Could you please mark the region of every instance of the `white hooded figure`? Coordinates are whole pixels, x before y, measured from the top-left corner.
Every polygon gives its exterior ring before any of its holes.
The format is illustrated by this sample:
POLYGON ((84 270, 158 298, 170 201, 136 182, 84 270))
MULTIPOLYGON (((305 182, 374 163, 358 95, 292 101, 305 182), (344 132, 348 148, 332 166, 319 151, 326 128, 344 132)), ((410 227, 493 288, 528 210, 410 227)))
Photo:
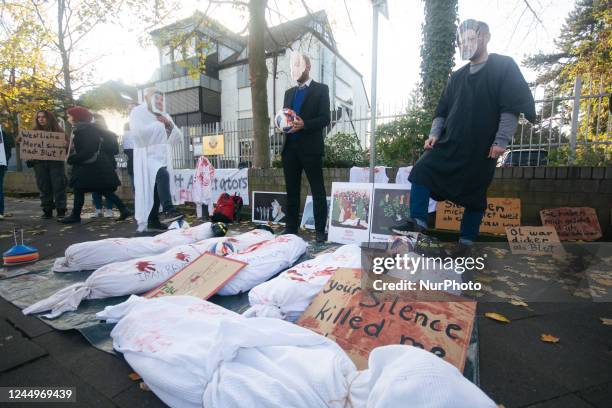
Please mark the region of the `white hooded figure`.
POLYGON ((132 133, 134 152, 135 218, 137 222, 139 233, 147 229, 148 216, 152 209, 154 201, 154 189, 157 175, 159 170, 164 167, 171 170, 171 145, 180 143, 182 139, 182 133, 176 126, 169 115, 164 110, 164 96, 159 90, 153 88, 145 90, 145 101, 131 111, 129 118, 129 126, 132 133))

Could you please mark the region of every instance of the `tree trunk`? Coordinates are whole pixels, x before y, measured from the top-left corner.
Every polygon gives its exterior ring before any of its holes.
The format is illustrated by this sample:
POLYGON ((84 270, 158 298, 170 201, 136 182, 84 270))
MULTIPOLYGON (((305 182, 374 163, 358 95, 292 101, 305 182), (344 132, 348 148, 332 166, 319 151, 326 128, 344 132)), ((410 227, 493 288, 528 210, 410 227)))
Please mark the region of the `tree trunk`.
POLYGON ((269 128, 270 124, 268 113, 267 85, 268 73, 266 62, 264 43, 264 36, 266 24, 265 17, 265 11, 267 0, 250 0, 249 5, 250 18, 249 27, 248 53, 253 119, 254 143, 252 167, 257 168, 270 168, 269 128))
POLYGON ((437 105, 454 65, 455 44, 458 10, 458 0, 448 0, 444 1, 434 0, 425 0, 424 6, 425 16, 425 21, 422 27, 421 64, 421 87, 423 99, 423 105, 428 114, 433 117, 437 105))

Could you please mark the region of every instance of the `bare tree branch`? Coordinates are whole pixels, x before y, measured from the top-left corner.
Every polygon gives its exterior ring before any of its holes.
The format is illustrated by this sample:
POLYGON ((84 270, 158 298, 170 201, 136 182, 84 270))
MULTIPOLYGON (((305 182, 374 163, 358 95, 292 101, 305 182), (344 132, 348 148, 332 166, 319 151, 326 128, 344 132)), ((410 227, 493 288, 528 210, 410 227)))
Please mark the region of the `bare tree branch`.
POLYGON ((542 21, 537 14, 530 4, 528 0, 524 0, 524 2, 535 18, 544 28, 544 25, 542 21))

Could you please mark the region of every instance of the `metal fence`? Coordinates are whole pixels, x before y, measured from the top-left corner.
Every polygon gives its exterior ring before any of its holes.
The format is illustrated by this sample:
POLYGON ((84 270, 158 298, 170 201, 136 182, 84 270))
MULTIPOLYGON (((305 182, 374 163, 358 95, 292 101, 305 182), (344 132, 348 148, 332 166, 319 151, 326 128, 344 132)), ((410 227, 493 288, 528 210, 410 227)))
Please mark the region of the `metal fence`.
MULTIPOLYGON (((516 132, 504 156, 499 160, 498 165, 513 166, 562 166, 569 165, 604 166, 612 163, 612 115, 610 111, 610 78, 590 76, 586 78, 578 77, 573 84, 561 84, 553 87, 537 85, 532 87, 536 106, 537 117, 534 124, 521 118, 516 132)), ((215 143, 224 143, 224 155, 207 155, 216 168, 232 168, 251 165, 253 157, 253 132, 251 119, 241 119, 233 122, 223 122, 183 128, 183 142, 173 148, 173 164, 175 168, 193 168, 198 157, 204 154, 204 145, 211 137, 215 143)), ((332 121, 327 130, 328 137, 337 133, 352 133, 358 137, 364 149, 369 147, 370 131, 370 111, 366 109, 347 110, 343 109, 332 113, 332 121)), ((377 125, 385 124, 407 117, 408 104, 401 106, 378 106, 377 125)), ((271 159, 275 160, 280 155, 284 136, 270 126, 269 130, 271 159)))

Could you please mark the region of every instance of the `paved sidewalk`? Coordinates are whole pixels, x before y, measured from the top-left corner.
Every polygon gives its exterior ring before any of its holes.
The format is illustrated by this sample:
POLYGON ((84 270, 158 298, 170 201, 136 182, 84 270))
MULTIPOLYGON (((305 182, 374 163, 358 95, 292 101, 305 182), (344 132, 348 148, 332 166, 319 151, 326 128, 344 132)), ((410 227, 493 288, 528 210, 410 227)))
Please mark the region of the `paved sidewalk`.
MULTIPOLYGON (((514 407, 563 408, 610 407, 612 400, 612 326, 602 325, 600 317, 612 318, 612 303, 529 303, 528 308, 507 303, 480 303, 478 308, 481 388, 493 399, 507 408, 514 407), (484 317, 485 312, 500 312, 512 320, 511 324, 501 324, 484 317), (539 340, 542 333, 550 333, 561 339, 558 344, 548 344, 539 340)), ((71 386, 77 388, 77 403, 64 404, 69 407, 150 407, 165 406, 152 392, 140 390, 138 381, 132 381, 128 376, 132 371, 120 355, 114 356, 95 349, 76 331, 56 331, 35 317, 23 316, 22 311, 0 298, 0 386, 71 386)), ((106 237, 133 236, 135 229, 133 222, 116 222, 106 219, 87 220, 82 224, 68 228, 52 220, 40 220, 37 200, 7 198, 6 209, 14 215, 0 222, 0 249, 5 250, 13 245, 11 231, 15 227, 24 228, 26 243, 37 246, 43 259, 60 256, 69 244, 106 237)), ((28 408, 38 404, 22 404, 28 408)))

